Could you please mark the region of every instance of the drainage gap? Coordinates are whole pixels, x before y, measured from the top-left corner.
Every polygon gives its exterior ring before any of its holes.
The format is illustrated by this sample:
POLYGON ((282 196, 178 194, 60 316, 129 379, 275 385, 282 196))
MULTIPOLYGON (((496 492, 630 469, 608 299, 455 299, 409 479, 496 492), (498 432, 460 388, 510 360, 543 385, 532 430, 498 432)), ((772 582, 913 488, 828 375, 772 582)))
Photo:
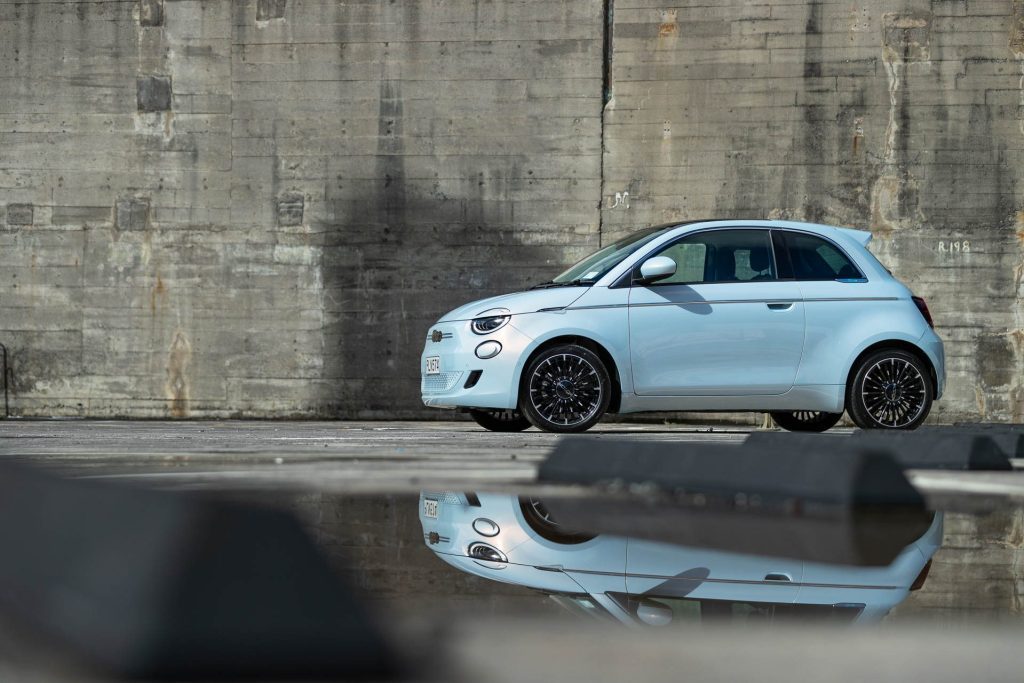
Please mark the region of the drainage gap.
POLYGON ((600 140, 599 151, 600 155, 599 172, 598 231, 598 247, 603 248, 603 213, 605 176, 604 169, 605 145, 605 124, 606 108, 612 99, 612 75, 614 8, 614 0, 604 0, 603 7, 604 16, 603 39, 602 94, 602 103, 600 127, 600 140))

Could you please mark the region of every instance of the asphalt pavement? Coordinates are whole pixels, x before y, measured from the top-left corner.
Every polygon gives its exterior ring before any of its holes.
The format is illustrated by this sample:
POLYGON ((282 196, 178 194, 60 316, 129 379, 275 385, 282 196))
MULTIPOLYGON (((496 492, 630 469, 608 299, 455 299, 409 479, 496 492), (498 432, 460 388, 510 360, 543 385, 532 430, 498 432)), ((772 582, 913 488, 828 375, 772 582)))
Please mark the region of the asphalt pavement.
MULTIPOLYGON (((414 491, 425 486, 465 486, 498 489, 522 488, 534 481, 538 465, 561 439, 582 437, 550 434, 533 429, 511 434, 488 432, 470 422, 128 421, 79 420, 0 420, 0 455, 9 461, 27 462, 74 477, 133 481, 156 487, 198 489, 273 488, 343 492, 376 491, 414 491)), ((967 472, 912 470, 907 475, 922 492, 945 505, 951 499, 996 505, 1024 502, 1024 472, 967 472)), ((747 427, 708 425, 603 424, 586 433, 583 438, 607 438, 686 443, 742 443, 752 431, 747 427)), ((829 431, 836 440, 851 434, 848 428, 829 431)))

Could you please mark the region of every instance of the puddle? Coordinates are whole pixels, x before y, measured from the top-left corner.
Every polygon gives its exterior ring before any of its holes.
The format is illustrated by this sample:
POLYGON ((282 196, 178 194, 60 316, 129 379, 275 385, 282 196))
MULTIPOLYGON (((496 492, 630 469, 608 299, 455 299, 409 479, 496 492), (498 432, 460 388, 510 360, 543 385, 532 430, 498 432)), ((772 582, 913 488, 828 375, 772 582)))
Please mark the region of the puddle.
POLYGON ((412 616, 445 623, 462 615, 532 616, 599 619, 613 623, 656 628, 713 621, 717 624, 821 623, 870 624, 908 620, 945 624, 973 620, 1017 618, 1023 608, 1016 596, 1024 559, 1020 541, 1024 510, 1015 507, 987 514, 917 510, 866 511, 827 517, 703 510, 610 498, 569 496, 542 497, 481 491, 424 491, 417 495, 344 495, 317 493, 295 495, 286 502, 362 598, 394 617, 412 616))

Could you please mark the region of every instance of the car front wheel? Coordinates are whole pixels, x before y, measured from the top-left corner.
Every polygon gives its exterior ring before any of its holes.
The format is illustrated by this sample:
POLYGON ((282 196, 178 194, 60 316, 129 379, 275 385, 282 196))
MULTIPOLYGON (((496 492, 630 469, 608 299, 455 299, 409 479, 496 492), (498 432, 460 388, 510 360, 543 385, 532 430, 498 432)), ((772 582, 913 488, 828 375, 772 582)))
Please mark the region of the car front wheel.
POLYGON ((544 350, 530 362, 524 373, 520 389, 520 410, 536 427, 549 432, 569 433, 585 431, 598 422, 606 411, 610 400, 611 384, 606 367, 599 357, 587 348, 574 344, 566 344, 544 350))
POLYGON ((915 429, 926 419, 931 407, 934 388, 929 370, 922 360, 913 354, 897 349, 878 351, 864 359, 856 369, 847 392, 847 409, 853 422, 863 429, 915 429))
POLYGON ((488 430, 498 432, 519 432, 529 428, 532 424, 517 410, 496 410, 474 409, 469 411, 470 415, 477 424, 488 430))
POLYGON ((823 432, 834 426, 842 418, 842 413, 834 413, 818 411, 794 411, 788 412, 774 411, 769 414, 777 425, 788 431, 795 432, 823 432))

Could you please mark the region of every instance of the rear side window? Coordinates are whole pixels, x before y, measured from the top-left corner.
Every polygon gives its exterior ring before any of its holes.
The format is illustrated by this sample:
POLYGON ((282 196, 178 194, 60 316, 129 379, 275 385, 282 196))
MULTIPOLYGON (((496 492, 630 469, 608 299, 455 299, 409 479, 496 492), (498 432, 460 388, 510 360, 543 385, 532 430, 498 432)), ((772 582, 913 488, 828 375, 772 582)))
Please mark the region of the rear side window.
POLYGON ((751 282, 777 279, 768 230, 739 230, 707 231, 688 236, 670 245, 656 255, 670 258, 676 262, 676 274, 659 282, 654 285, 729 282, 751 282))
POLYGON ((812 235, 792 232, 785 232, 785 239, 788 249, 793 275, 798 280, 828 280, 863 279, 861 272, 843 252, 826 240, 812 235))

